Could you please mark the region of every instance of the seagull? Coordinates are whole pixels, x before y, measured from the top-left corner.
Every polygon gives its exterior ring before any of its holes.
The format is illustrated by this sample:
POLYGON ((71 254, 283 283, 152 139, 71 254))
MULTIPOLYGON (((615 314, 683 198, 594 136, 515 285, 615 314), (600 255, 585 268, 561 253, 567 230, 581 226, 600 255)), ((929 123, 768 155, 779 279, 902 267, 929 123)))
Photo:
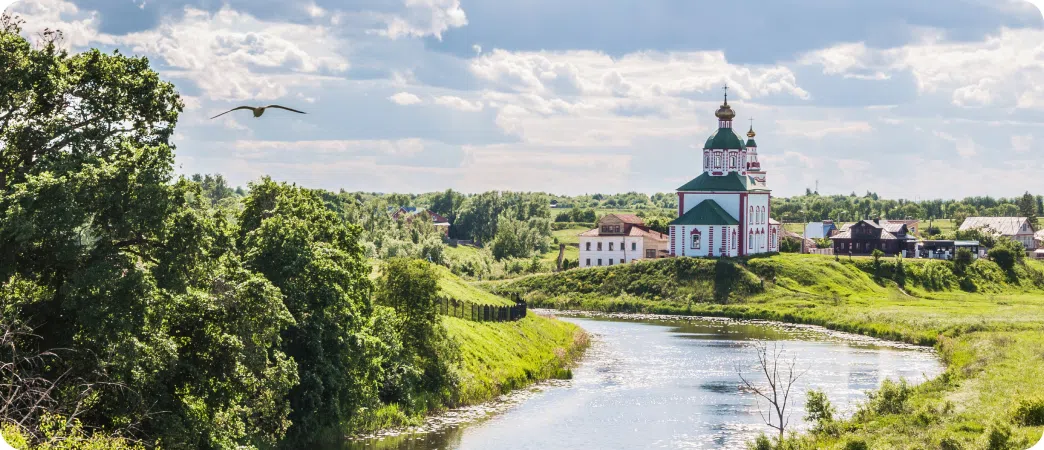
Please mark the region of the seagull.
POLYGON ((278 105, 270 105, 263 107, 259 107, 241 106, 230 110, 213 117, 210 119, 213 119, 233 111, 240 110, 251 110, 255 118, 262 116, 266 109, 271 108, 275 108, 282 109, 302 114, 307 114, 307 113, 293 109, 278 105))

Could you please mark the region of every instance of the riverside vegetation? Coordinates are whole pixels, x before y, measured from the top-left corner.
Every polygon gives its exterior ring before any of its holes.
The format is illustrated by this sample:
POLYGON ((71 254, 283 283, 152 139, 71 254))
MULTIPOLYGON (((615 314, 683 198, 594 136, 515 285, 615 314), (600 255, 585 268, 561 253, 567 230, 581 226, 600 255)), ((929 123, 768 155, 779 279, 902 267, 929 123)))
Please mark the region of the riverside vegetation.
POLYGON ((752 444, 757 448, 785 448, 1024 449, 1039 440, 1044 428, 1044 286, 1044 266, 1036 261, 1024 261, 1015 254, 1011 260, 1003 258, 949 261, 869 257, 849 259, 815 255, 782 254, 731 260, 676 258, 526 277, 508 281, 485 283, 486 289, 508 295, 523 295, 533 307, 605 311, 704 315, 822 325, 828 328, 935 347, 947 366, 943 375, 913 388, 901 380, 888 381, 850 418, 838 421, 829 410, 829 399, 811 395, 817 404, 808 406, 814 427, 809 433, 788 436, 783 442, 763 438, 752 444))
MULTIPOLYGON (((262 178, 232 198, 217 184, 175 176, 172 134, 184 104, 172 85, 161 80, 145 59, 95 51, 72 55, 60 49, 58 32, 45 32, 38 47, 20 37, 19 22, 4 14, 0 26, 0 432, 18 448, 66 449, 157 448, 192 449, 257 448, 303 448, 375 428, 413 423, 430 411, 483 400, 541 378, 569 375, 567 368, 587 341, 574 325, 534 315, 513 323, 476 323, 438 316, 434 307, 441 295, 477 303, 508 302, 493 295, 475 290, 427 262, 393 254, 374 262, 364 227, 348 219, 319 192, 262 178)), ((416 230, 391 227, 406 235, 416 230)))

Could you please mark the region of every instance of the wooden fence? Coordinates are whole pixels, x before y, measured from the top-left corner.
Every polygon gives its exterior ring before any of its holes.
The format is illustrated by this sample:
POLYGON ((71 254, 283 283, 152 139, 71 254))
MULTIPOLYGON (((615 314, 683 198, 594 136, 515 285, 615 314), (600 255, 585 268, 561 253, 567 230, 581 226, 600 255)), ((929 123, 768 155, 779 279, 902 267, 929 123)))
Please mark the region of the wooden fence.
POLYGON ((527 304, 523 301, 516 301, 516 305, 512 306, 503 306, 481 305, 460 301, 453 299, 442 297, 438 306, 440 314, 480 322, 485 321, 500 322, 515 321, 526 317, 527 311, 527 304))

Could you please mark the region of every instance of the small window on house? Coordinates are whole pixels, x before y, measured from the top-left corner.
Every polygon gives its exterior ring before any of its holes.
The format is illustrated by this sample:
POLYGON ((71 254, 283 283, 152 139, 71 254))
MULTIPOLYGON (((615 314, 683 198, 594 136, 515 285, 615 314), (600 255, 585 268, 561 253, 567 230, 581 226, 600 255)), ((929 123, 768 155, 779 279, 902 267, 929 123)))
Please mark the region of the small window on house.
POLYGON ((591 249, 591 244, 592 243, 588 242, 586 244, 586 251, 590 251, 591 249))
POLYGON ((655 258, 655 250, 653 249, 647 249, 645 252, 646 259, 647 258, 651 259, 655 258))
POLYGON ((598 266, 602 266, 602 259, 599 259, 597 260, 598 266))
POLYGON ((610 266, 614 264, 614 259, 610 258, 608 264, 609 266, 610 264, 610 266))
POLYGON ((690 234, 691 248, 698 251, 701 247, 701 235, 700 231, 694 229, 690 234))
POLYGON ((591 261, 589 257, 588 259, 587 257, 585 266, 591 266, 591 261))
POLYGON ((636 251, 636 243, 634 242, 632 242, 631 250, 634 251, 636 251))
POLYGON ((611 251, 613 251, 614 247, 612 242, 609 242, 608 246, 608 250, 611 251))
POLYGON ((600 242, 598 242, 596 247, 598 252, 602 250, 602 243, 600 242))
POLYGON ((753 249, 753 242, 754 238, 753 231, 750 231, 748 235, 748 249, 753 249))

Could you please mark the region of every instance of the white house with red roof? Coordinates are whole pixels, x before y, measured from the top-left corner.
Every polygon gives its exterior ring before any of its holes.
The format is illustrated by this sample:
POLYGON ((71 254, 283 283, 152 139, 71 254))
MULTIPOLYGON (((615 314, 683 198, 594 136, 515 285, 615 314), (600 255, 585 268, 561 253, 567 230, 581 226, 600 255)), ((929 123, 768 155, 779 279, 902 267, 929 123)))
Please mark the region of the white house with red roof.
POLYGON ((679 203, 678 218, 670 224, 670 252, 671 256, 714 257, 726 256, 733 257, 778 251, 781 226, 770 219, 770 206, 771 192, 766 183, 766 173, 759 163, 753 128, 747 133, 748 139, 746 143, 733 131, 732 120, 736 115, 727 102, 727 94, 724 103, 716 113, 719 123, 719 129, 707 139, 703 152, 703 174, 677 189, 679 203))
POLYGON ((643 259, 654 259, 668 256, 668 235, 647 228, 642 219, 634 215, 626 214, 608 214, 599 219, 597 228, 579 234, 579 244, 580 250, 579 267, 611 266, 643 259))

